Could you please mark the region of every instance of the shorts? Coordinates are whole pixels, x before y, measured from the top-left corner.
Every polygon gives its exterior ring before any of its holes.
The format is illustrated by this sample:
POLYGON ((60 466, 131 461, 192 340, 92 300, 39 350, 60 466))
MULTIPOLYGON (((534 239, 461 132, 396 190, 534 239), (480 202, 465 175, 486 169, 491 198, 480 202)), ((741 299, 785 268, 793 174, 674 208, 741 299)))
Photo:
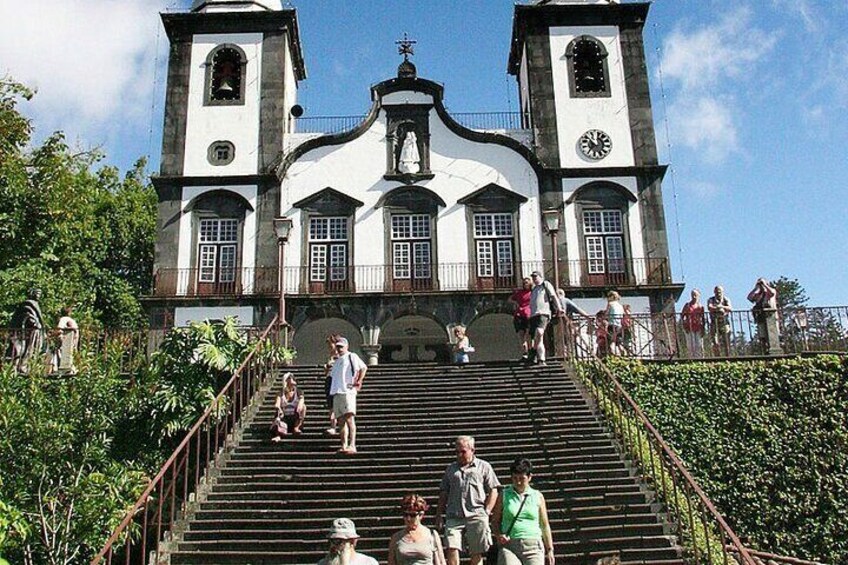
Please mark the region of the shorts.
POLYGON ((347 414, 356 414, 356 397, 357 395, 356 391, 351 391, 344 393, 340 393, 333 395, 333 407, 334 415, 337 419, 341 418, 347 414))
POLYGON ((485 554, 493 542, 487 514, 465 518, 448 518, 445 527, 445 539, 447 548, 462 551, 466 549, 470 555, 485 554))
POLYGON ((543 543, 541 539, 537 538, 535 539, 511 539, 507 546, 502 546, 499 552, 498 565, 545 565, 545 552, 543 543))
POLYGON ((514 329, 516 333, 523 331, 527 331, 528 329, 529 322, 527 318, 520 317, 514 316, 513 319, 513 323, 514 329))
POLYGON ((547 327, 547 326, 550 321, 550 316, 542 314, 540 315, 534 316, 529 319, 529 333, 534 334, 540 330, 543 334, 547 327))

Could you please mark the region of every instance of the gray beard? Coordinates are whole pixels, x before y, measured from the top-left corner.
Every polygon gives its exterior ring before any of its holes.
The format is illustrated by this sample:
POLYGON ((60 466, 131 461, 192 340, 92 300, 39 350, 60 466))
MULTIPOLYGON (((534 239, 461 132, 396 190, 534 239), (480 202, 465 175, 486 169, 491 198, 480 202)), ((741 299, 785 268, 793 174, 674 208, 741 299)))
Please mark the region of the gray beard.
POLYGON ((330 552, 327 557, 326 565, 349 565, 353 559, 355 553, 355 549, 352 545, 346 544, 341 552, 337 554, 330 552))

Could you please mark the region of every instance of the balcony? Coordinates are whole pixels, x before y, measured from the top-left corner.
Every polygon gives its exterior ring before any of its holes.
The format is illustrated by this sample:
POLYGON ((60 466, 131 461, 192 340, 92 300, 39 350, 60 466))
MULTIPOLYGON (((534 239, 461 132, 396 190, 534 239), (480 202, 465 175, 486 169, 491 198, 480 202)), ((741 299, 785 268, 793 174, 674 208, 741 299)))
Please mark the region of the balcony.
MULTIPOLYGON (((479 131, 486 131, 509 132, 529 129, 526 126, 527 120, 523 118, 521 112, 473 112, 471 113, 450 113, 451 117, 458 123, 467 128, 479 131)), ((367 116, 363 115, 331 116, 314 116, 297 118, 295 124, 296 134, 335 134, 351 130, 358 126, 367 116)))
MULTIPOLYGON (((503 291, 520 286, 522 277, 536 270, 542 271, 549 280, 554 279, 551 261, 536 261, 482 266, 472 263, 444 263, 436 265, 417 265, 407 272, 400 272, 390 265, 370 265, 311 269, 307 267, 286 267, 283 275, 286 295, 341 295, 359 293, 468 292, 503 291)), ((237 269, 219 273, 216 283, 200 281, 199 269, 160 269, 154 276, 154 297, 218 297, 273 296, 278 294, 278 267, 258 267, 237 269)), ((565 288, 598 288, 650 286, 672 284, 667 258, 642 258, 606 261, 590 260, 561 261, 559 266, 561 285, 565 288)))

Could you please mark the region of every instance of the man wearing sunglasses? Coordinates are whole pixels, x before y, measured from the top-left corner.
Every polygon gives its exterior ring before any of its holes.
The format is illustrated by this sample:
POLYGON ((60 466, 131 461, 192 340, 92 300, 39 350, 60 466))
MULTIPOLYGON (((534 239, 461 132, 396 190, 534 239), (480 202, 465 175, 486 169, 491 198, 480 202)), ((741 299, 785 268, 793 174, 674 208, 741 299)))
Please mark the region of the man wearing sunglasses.
POLYGON ((330 372, 331 381, 330 392, 333 398, 333 408, 334 414, 340 426, 341 447, 338 452, 348 455, 356 454, 356 426, 355 421, 357 393, 361 388, 367 369, 366 365, 357 354, 349 351, 349 341, 341 336, 336 342, 335 346, 338 356, 334 363, 330 372))

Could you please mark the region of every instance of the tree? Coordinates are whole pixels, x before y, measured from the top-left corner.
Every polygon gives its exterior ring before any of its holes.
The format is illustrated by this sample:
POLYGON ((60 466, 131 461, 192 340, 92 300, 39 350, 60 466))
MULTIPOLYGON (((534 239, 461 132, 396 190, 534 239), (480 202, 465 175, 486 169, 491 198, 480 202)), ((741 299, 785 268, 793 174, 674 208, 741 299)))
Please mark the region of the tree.
POLYGON ((147 179, 146 162, 142 159, 122 178, 114 167, 98 166, 103 156, 97 151, 72 152, 60 131, 52 134, 40 145, 30 148, 32 124, 18 112, 17 102, 30 99, 34 93, 8 78, 0 81, 0 199, 3 203, 0 220, 0 324, 7 323, 14 308, 25 296, 30 287, 40 287, 43 292, 42 308, 49 324, 53 322, 62 306, 74 304, 79 319, 84 325, 139 326, 145 321, 138 297, 149 290, 152 273, 156 196, 147 179))
POLYGON ((772 284, 777 291, 777 299, 781 325, 781 343, 786 352, 816 350, 841 350, 845 348, 846 330, 834 314, 826 309, 808 307, 809 298, 804 288, 798 280, 782 276, 772 284))
POLYGON ((777 302, 779 310, 790 309, 796 309, 806 307, 809 301, 804 288, 797 279, 790 279, 786 276, 782 276, 771 284, 777 290, 777 302))

